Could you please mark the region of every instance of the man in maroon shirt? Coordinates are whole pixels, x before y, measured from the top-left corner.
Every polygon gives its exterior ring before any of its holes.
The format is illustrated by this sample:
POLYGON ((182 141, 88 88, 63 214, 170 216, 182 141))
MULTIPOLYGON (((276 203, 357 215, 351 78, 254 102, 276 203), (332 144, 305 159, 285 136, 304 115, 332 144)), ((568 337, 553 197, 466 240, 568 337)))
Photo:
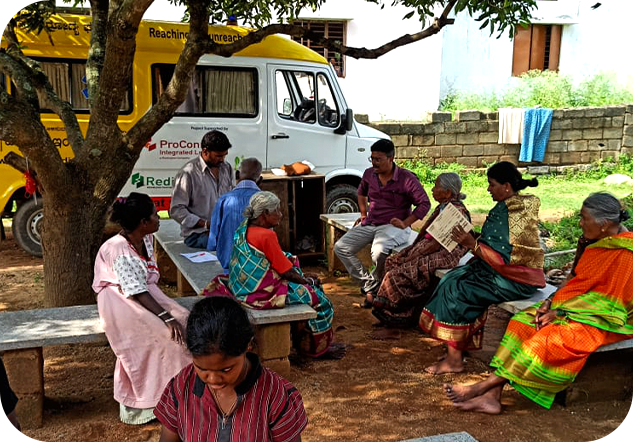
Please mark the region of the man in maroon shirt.
POLYGON ((370 160, 373 166, 365 171, 358 189, 358 197, 361 216, 352 229, 336 242, 334 249, 336 254, 345 266, 351 277, 361 285, 361 291, 368 296, 362 307, 370 308, 373 294, 378 288, 383 277, 385 260, 393 248, 407 242, 411 231, 410 227, 413 222, 424 217, 430 209, 430 201, 417 176, 408 170, 398 167, 394 162, 395 147, 390 140, 382 139, 372 144, 370 160), (374 271, 369 273, 355 254, 371 242, 371 252, 374 271), (416 206, 412 212, 412 206, 416 206))

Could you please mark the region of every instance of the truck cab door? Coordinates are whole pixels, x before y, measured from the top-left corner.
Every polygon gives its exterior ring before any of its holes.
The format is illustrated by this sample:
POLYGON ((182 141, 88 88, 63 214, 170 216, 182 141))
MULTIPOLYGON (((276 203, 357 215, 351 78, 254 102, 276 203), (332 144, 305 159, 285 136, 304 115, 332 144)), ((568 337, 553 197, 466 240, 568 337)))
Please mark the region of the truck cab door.
POLYGON ((267 159, 266 168, 273 168, 298 161, 307 160, 316 166, 315 172, 325 174, 332 170, 345 167, 346 147, 346 135, 334 133, 341 123, 342 106, 336 101, 329 72, 325 69, 291 65, 268 64, 269 93, 267 159))

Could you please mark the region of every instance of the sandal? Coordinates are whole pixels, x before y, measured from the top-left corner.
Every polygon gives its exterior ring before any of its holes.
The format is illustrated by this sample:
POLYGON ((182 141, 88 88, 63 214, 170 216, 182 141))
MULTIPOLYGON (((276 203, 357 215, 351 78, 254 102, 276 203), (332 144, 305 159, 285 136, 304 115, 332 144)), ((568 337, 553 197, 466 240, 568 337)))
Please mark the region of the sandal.
POLYGON ((360 306, 362 309, 372 309, 373 307, 373 303, 366 299, 364 301, 360 306))

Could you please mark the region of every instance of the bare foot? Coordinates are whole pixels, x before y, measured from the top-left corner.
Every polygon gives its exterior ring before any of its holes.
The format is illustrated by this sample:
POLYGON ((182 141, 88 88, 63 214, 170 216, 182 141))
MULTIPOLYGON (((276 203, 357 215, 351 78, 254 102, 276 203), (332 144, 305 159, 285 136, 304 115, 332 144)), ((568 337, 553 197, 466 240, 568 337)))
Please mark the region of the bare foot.
POLYGON ((464 369, 463 362, 456 363, 452 363, 446 358, 435 364, 426 368, 425 371, 430 374, 437 375, 451 373, 461 373, 464 369))
POLYGON ((487 392, 486 394, 473 398, 464 402, 459 402, 452 404, 458 409, 465 411, 470 411, 488 414, 500 414, 502 410, 501 404, 494 394, 494 392, 487 392))
POLYGON ((447 396, 451 401, 455 403, 464 402, 469 400, 483 393, 476 388, 477 384, 469 385, 462 385, 444 384, 444 389, 447 396))
POLYGON ((318 357, 318 359, 325 360, 340 360, 345 356, 346 352, 349 347, 342 343, 338 343, 332 342, 327 352, 322 355, 318 357))
POLYGON ((400 339, 401 335, 401 331, 397 329, 384 328, 382 329, 376 330, 371 333, 370 337, 375 340, 395 340, 400 339))

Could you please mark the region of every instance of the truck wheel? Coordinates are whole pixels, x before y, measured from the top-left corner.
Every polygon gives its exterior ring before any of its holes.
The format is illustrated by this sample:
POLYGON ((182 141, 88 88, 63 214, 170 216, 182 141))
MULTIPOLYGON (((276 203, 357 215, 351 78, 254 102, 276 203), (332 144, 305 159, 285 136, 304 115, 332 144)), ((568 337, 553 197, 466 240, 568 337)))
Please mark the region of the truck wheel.
POLYGON ((35 256, 42 257, 41 232, 43 220, 43 200, 40 196, 36 201, 32 198, 22 203, 19 207, 13 218, 12 225, 13 236, 20 247, 27 252, 35 256))
POLYGON ((346 213, 359 212, 358 199, 358 191, 356 187, 348 184, 336 184, 327 192, 326 207, 326 213, 346 213))

